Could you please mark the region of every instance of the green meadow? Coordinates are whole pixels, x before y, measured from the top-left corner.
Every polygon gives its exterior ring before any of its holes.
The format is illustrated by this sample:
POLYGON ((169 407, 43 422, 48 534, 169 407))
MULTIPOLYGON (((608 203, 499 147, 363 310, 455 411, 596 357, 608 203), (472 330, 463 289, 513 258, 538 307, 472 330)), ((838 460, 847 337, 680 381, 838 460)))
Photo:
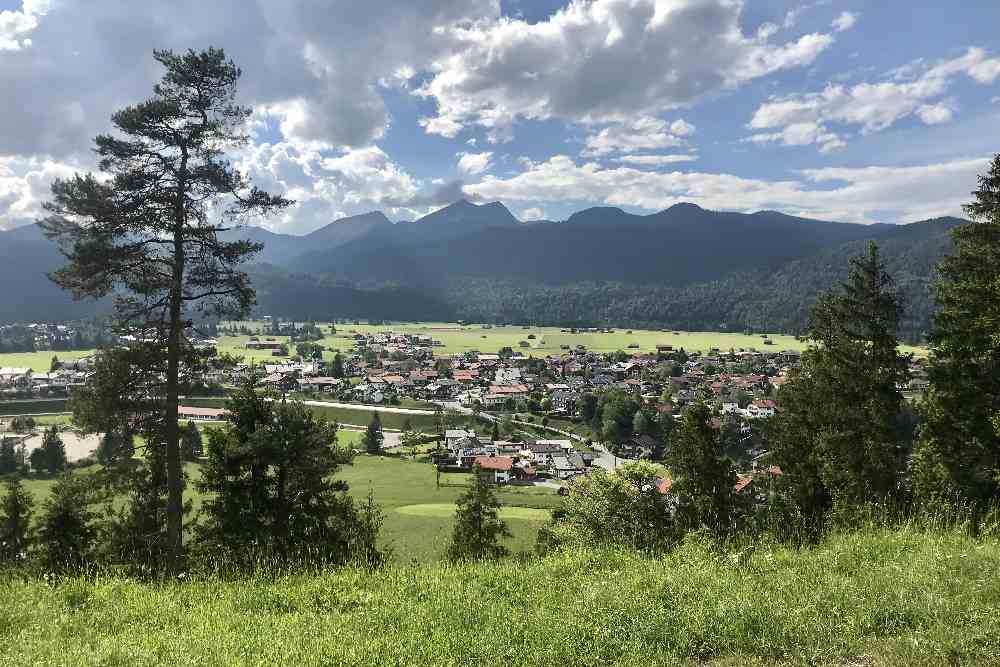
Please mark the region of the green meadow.
POLYGON ((842 666, 997 665, 1000 661, 1000 542, 994 537, 975 540, 962 533, 904 527, 890 530, 874 528, 830 536, 818 545, 801 548, 759 544, 718 551, 694 538, 658 560, 619 552, 569 552, 538 559, 512 559, 496 563, 399 565, 376 571, 349 568, 294 575, 267 574, 236 580, 198 579, 169 583, 143 583, 101 575, 48 581, 0 578, 0 637, 5 667, 36 665, 106 666, 215 665, 319 667, 337 665, 576 665, 837 665, 842 666))
MULTIPOLYGON (((390 548, 398 562, 427 562, 442 559, 450 536, 455 508, 454 503, 470 481, 469 475, 456 473, 441 474, 439 487, 434 465, 417 460, 357 455, 352 464, 341 468, 336 477, 349 483, 350 495, 363 502, 370 491, 386 516, 382 536, 383 546, 390 548)), ((506 546, 513 552, 530 551, 533 547, 538 528, 549 519, 549 510, 559 501, 554 489, 546 487, 503 487, 498 494, 504 506, 503 515, 513 533, 506 546)), ((200 475, 200 464, 189 463, 184 466, 188 482, 186 494, 193 502, 192 516, 196 516, 203 497, 195 488, 200 475)), ((36 501, 36 506, 43 502, 55 481, 49 479, 30 478, 23 482, 36 501)), ((337 438, 341 446, 359 447, 363 433, 340 431, 337 438)), ((87 474, 98 470, 97 466, 75 470, 73 474, 87 474)))
POLYGON ((50 369, 52 357, 56 356, 63 362, 76 360, 93 354, 93 350, 53 351, 4 353, 0 353, 0 367, 29 368, 38 373, 47 373, 50 369))
MULTIPOLYGON (((328 335, 319 342, 328 349, 352 350, 354 333, 394 332, 427 335, 443 344, 435 349, 438 353, 455 354, 474 350, 486 353, 495 353, 504 346, 536 357, 564 353, 563 346, 577 347, 582 344, 588 350, 598 352, 613 352, 618 350, 652 352, 659 345, 671 345, 676 349, 705 352, 717 348, 722 351, 755 349, 759 351, 804 350, 808 345, 791 335, 767 334, 773 345, 765 345, 763 334, 747 335, 742 333, 692 332, 665 330, 615 329, 610 333, 569 333, 555 327, 541 327, 465 325, 461 326, 455 323, 401 323, 387 325, 337 324, 337 335, 328 335), (529 347, 520 346, 523 340, 529 347)), ((242 348, 249 337, 243 336, 236 337, 224 336, 219 339, 220 349, 258 361, 273 360, 269 352, 246 350, 242 348)), ((923 348, 903 346, 903 351, 921 355, 926 353, 923 348)), ((262 327, 262 322, 241 322, 252 329, 262 327)), ((287 341, 287 337, 276 336, 274 340, 287 341)), ((333 352, 325 352, 324 358, 332 357, 333 352)), ((326 331, 328 324, 318 324, 326 331)))

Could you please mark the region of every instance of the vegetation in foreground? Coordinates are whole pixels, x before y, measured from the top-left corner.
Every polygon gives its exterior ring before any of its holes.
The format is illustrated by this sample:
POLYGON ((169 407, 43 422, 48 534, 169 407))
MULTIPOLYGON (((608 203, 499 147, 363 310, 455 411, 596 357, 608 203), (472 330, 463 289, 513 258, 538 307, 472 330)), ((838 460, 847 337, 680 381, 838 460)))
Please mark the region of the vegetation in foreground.
POLYGON ((718 554, 694 537, 662 559, 648 560, 632 553, 582 550, 559 553, 534 562, 507 561, 391 568, 377 572, 354 569, 284 576, 266 575, 232 581, 209 579, 176 584, 146 584, 106 576, 59 579, 46 583, 9 579, 0 584, 5 604, 0 613, 6 665, 52 664, 95 665, 223 664, 264 665, 507 664, 648 665, 707 661, 716 664, 856 664, 861 665, 996 664, 1000 655, 1000 580, 986 574, 1000 570, 1000 546, 995 537, 975 540, 955 531, 929 532, 904 528, 835 535, 808 549, 757 546, 718 554))

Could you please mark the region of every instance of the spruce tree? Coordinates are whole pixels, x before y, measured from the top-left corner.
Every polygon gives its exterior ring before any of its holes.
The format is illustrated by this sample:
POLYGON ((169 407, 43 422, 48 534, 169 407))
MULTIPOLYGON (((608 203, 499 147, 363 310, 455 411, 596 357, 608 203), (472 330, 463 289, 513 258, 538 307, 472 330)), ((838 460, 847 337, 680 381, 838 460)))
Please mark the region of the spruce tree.
POLYGON ((10 438, 2 438, 0 441, 0 475, 4 475, 13 473, 18 471, 19 463, 16 450, 14 444, 14 440, 10 438))
POLYGON ((251 567, 262 560, 278 560, 290 563, 344 563, 359 558, 371 564, 375 547, 371 534, 379 524, 369 511, 360 510, 346 493, 348 485, 333 478, 338 468, 350 458, 336 446, 336 425, 317 418, 299 402, 274 402, 256 392, 252 384, 233 395, 227 405, 233 427, 208 430, 207 460, 203 465, 199 489, 207 495, 195 530, 199 549, 235 565, 251 567))
POLYGON ((477 470, 474 476, 472 485, 458 499, 454 526, 451 541, 447 551, 448 558, 453 561, 496 559, 504 556, 508 553, 500 539, 512 536, 506 524, 499 516, 500 504, 493 485, 477 470))
POLYGON ((57 426, 53 425, 46 430, 39 449, 42 453, 39 460, 44 469, 52 475, 65 469, 67 462, 65 446, 59 434, 57 426))
POLYGON ((203 450, 202 436, 200 431, 193 421, 189 420, 183 430, 181 448, 182 460, 190 462, 196 461, 202 456, 203 450))
POLYGON ((732 528, 736 519, 736 500, 733 492, 736 479, 730 460, 725 456, 719 433, 710 425, 711 414, 705 403, 698 403, 691 406, 685 411, 673 436, 673 446, 664 461, 672 475, 671 493, 677 497, 676 525, 682 532, 704 527, 715 533, 724 534, 732 528))
POLYGON ((34 501, 17 478, 7 481, 5 494, 0 502, 0 562, 9 562, 25 559, 28 550, 30 535, 29 530, 34 501))
POLYGON ((91 509, 92 498, 89 479, 67 475, 60 477, 43 504, 39 519, 37 544, 41 552, 44 566, 51 572, 66 572, 79 571, 91 562, 98 533, 94 521, 95 517, 91 509))
POLYGON ((116 297, 116 332, 132 334, 146 342, 150 364, 159 366, 162 376, 162 440, 166 450, 168 502, 167 522, 168 552, 177 561, 182 549, 183 481, 176 415, 183 361, 191 347, 185 332, 194 316, 239 315, 254 303, 254 293, 240 265, 262 248, 258 243, 222 240, 221 233, 248 217, 284 208, 291 202, 251 187, 244 176, 227 162, 225 153, 246 144, 245 123, 251 112, 233 101, 241 71, 218 49, 176 55, 169 51, 154 51, 154 58, 167 70, 148 100, 116 112, 111 119, 120 136, 100 135, 95 140, 100 168, 110 179, 87 174, 53 182, 53 200, 45 205, 51 216, 41 223, 47 235, 57 241, 68 262, 50 278, 79 298, 116 297))
POLYGON ((375 455, 381 454, 384 440, 384 436, 379 413, 375 411, 366 430, 363 440, 364 448, 367 453, 375 455))
POLYGON ((953 229, 954 253, 941 262, 935 286, 938 308, 930 341, 932 350, 929 375, 931 386, 922 405, 924 423, 921 429, 914 464, 914 489, 918 497, 923 499, 960 494, 977 502, 987 502, 1000 494, 1000 157, 999 153, 994 158, 986 174, 980 176, 974 200, 964 208, 972 222, 953 229))
POLYGON ((783 470, 780 486, 813 528, 819 528, 834 504, 850 507, 872 501, 879 502, 895 497, 906 453, 901 450, 898 429, 903 399, 899 388, 907 378, 908 359, 899 353, 896 333, 901 312, 900 298, 873 242, 864 256, 852 259, 850 276, 840 289, 821 296, 814 307, 808 336, 813 346, 803 354, 801 367, 779 393, 780 410, 768 426, 771 461, 783 470))

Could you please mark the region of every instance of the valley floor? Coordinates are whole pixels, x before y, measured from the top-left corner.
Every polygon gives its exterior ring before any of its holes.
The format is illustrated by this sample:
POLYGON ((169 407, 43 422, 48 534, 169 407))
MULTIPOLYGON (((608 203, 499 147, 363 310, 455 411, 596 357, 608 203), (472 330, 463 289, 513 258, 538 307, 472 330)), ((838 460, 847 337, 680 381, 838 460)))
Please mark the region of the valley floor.
POLYGON ((958 534, 871 530, 833 537, 816 547, 802 550, 760 546, 720 557, 693 540, 661 561, 614 553, 570 553, 527 562, 511 560, 496 564, 400 566, 377 572, 349 569, 315 574, 233 581, 206 580, 156 586, 101 576, 48 582, 0 580, 0 640, 4 665, 296 665, 655 665, 701 663, 724 665, 804 664, 877 665, 1000 664, 1000 544, 996 540, 976 541, 958 534))

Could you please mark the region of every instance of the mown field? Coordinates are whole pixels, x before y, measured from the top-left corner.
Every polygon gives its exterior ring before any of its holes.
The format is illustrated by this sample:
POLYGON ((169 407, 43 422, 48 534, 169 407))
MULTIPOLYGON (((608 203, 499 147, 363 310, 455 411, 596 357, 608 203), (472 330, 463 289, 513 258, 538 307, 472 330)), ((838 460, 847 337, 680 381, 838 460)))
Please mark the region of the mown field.
MULTIPOLYGON (((351 495, 361 501, 366 499, 370 490, 385 514, 382 543, 391 549, 398 562, 427 562, 442 559, 451 533, 455 501, 471 478, 464 474, 441 474, 441 487, 437 486, 435 466, 424 462, 394 458, 358 455, 352 465, 342 467, 336 477, 349 483, 351 495)), ((513 535, 506 543, 512 552, 532 550, 539 527, 550 518, 547 510, 557 505, 558 497, 553 489, 546 487, 505 487, 498 492, 505 507, 504 514, 513 535)), ((188 479, 187 496, 193 500, 193 517, 197 514, 203 498, 195 488, 200 476, 200 464, 187 463, 184 468, 188 479)), ((49 479, 28 479, 23 483, 40 507, 55 481, 49 479)), ((359 447, 362 432, 340 431, 337 439, 342 446, 359 447)), ((94 467, 78 470, 73 474, 86 474, 98 468, 94 467)))
MULTIPOLYGON (((495 353, 504 346, 536 356, 562 353, 562 345, 576 346, 583 345, 589 350, 597 352, 632 351, 655 351, 657 345, 664 344, 691 351, 709 352, 713 347, 724 351, 754 348, 761 351, 803 350, 807 345, 791 336, 774 334, 767 335, 774 345, 765 345, 763 335, 747 335, 737 333, 666 331, 616 329, 611 333, 563 333, 559 328, 510 326, 485 328, 481 325, 460 326, 454 323, 411 323, 385 325, 349 324, 337 325, 337 335, 325 337, 320 343, 330 349, 351 350, 353 333, 367 333, 388 331, 428 335, 441 342, 443 346, 434 349, 442 354, 452 354, 475 350, 486 353, 495 353), (521 340, 530 343, 528 348, 519 347, 521 340), (630 348, 634 343, 639 348, 630 348)), ((249 337, 220 337, 220 349, 258 360, 273 360, 269 352, 247 351, 241 348, 249 337)), ((922 348, 903 346, 903 352, 925 353, 922 348)), ((261 322, 242 322, 252 329, 262 327, 261 322)), ((273 337, 277 340, 287 341, 287 337, 273 337)), ((323 357, 332 356, 333 352, 326 352, 323 357)), ((328 325, 322 323, 322 327, 325 331, 328 325)))
POLYGON ((731 665, 997 665, 1000 661, 1000 544, 995 538, 977 541, 956 533, 929 533, 903 528, 838 535, 805 549, 763 545, 727 553, 714 552, 694 539, 661 560, 614 552, 571 552, 537 560, 479 564, 400 566, 378 571, 347 569, 304 575, 146 584, 102 576, 46 582, 0 579, 0 631, 5 667, 54 664, 84 667, 103 665, 222 665, 318 667, 332 665, 731 665))
POLYGON ((0 353, 0 367, 30 368, 35 372, 42 372, 47 373, 50 369, 52 357, 57 356, 63 362, 76 360, 93 354, 93 350, 75 350, 71 351, 47 351, 16 353, 0 353))

